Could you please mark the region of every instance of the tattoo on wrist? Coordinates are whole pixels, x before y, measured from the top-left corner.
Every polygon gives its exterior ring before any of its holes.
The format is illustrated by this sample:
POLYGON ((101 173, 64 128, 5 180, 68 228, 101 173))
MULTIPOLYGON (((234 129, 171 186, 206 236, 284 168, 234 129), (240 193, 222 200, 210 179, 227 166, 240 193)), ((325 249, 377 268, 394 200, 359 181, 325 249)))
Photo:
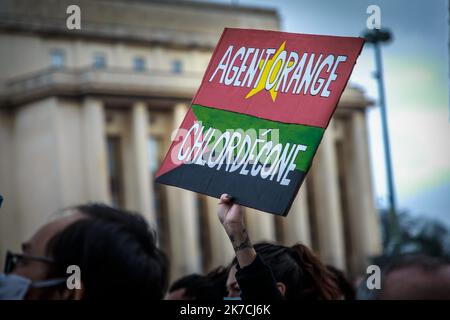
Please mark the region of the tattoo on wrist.
POLYGON ((240 244, 235 244, 235 237, 231 234, 229 237, 233 245, 234 252, 235 251, 237 251, 242 250, 246 248, 250 248, 251 246, 250 240, 245 228, 244 228, 242 232, 242 233, 244 236, 244 240, 239 243, 240 244))
MULTIPOLYGON (((227 234, 229 238, 233 244, 234 247, 234 243, 236 240, 235 235, 233 235, 233 232, 228 233, 227 231, 227 234)), ((244 227, 241 232, 242 235, 246 237, 248 237, 247 234, 246 228, 244 227)))

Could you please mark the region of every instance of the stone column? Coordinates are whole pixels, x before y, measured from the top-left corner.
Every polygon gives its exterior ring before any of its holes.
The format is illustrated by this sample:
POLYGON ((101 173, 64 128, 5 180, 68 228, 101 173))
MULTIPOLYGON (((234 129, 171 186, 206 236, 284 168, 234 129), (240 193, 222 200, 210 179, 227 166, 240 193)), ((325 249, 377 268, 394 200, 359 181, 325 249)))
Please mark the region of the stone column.
POLYGON ((4 266, 4 260, 7 250, 20 251, 20 245, 23 240, 21 233, 21 212, 17 210, 17 203, 25 200, 23 197, 23 191, 15 187, 15 180, 16 171, 22 169, 18 167, 18 161, 15 156, 14 125, 14 118, 17 113, 13 115, 5 109, 0 110, 0 193, 4 199, 3 203, 0 209, 0 265, 4 266))
POLYGON ((283 236, 285 246, 286 245, 291 246, 299 242, 309 247, 311 246, 310 227, 309 215, 307 197, 307 190, 306 181, 304 181, 293 203, 290 211, 287 217, 282 218, 283 236))
MULTIPOLYGON (((81 114, 79 105, 55 97, 51 97, 24 104, 11 115, 11 127, 10 136, 13 140, 10 151, 6 150, 9 144, 3 145, 6 159, 10 161, 2 170, 6 170, 6 174, 2 174, 2 183, 8 183, 8 189, 0 190, 6 197, 4 205, 0 212, 14 214, 2 228, 8 228, 7 232, 20 241, 26 240, 41 226, 54 217, 58 209, 87 201, 84 196, 86 187, 84 174, 85 174, 84 136, 81 131, 81 114)), ((8 135, 8 131, 2 131, 0 134, 8 135)), ((2 136, 2 140, 9 136, 2 136)))
POLYGON ((346 184, 349 221, 349 225, 352 253, 350 259, 350 265, 352 273, 357 274, 364 272, 369 256, 376 255, 381 252, 381 247, 380 230, 377 211, 374 203, 369 153, 367 141, 368 141, 365 115, 363 111, 357 111, 352 113, 346 129, 346 136, 345 141, 343 141, 345 157, 345 182, 346 184))
MULTIPOLYGON (((199 241, 199 225, 197 195, 193 192, 173 187, 167 187, 167 191, 169 219, 171 258, 171 279, 174 280, 184 275, 197 272, 201 272, 201 258, 200 260, 201 251, 199 241)), ((174 109, 174 129, 177 129, 181 123, 188 109, 185 104, 177 104, 174 109)))
POLYGON ((101 201, 109 204, 111 201, 109 186, 107 166, 107 157, 105 133, 105 122, 103 101, 88 96, 83 102, 82 109, 83 143, 84 147, 83 149, 84 157, 86 189, 87 199, 90 201, 101 201))
POLYGON ((212 268, 220 265, 225 266, 229 264, 234 257, 234 251, 229 238, 226 233, 217 216, 218 199, 210 197, 205 197, 206 204, 207 210, 207 216, 211 245, 211 252, 212 268))
POLYGON ((245 208, 245 214, 246 222, 250 239, 251 239, 252 243, 255 243, 259 241, 275 241, 276 239, 275 231, 274 216, 268 213, 262 212, 258 210, 250 208, 245 208))
POLYGON ((320 255, 324 262, 341 269, 345 269, 345 250, 342 220, 342 213, 338 181, 338 171, 333 122, 332 121, 325 133, 319 148, 318 153, 314 160, 310 175, 313 181, 314 206, 318 230, 317 229, 320 255))
POLYGON ((135 210, 141 213, 151 224, 156 225, 156 219, 154 205, 154 197, 153 184, 151 180, 149 169, 149 163, 147 146, 148 140, 148 112, 145 103, 138 101, 132 105, 132 121, 131 121, 133 153, 135 181, 137 187, 135 197, 135 210))

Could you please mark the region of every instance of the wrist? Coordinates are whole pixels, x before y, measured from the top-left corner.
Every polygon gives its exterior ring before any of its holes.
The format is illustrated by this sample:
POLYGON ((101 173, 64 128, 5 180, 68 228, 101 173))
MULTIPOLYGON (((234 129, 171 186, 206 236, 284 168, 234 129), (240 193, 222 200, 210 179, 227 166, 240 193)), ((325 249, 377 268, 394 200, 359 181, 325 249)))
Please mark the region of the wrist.
POLYGON ((232 235, 236 237, 244 236, 246 232, 246 227, 241 223, 227 223, 225 226, 225 230, 226 230, 228 235, 230 236, 232 235))
POLYGON ((236 230, 233 232, 228 234, 232 244, 234 251, 236 252, 248 249, 253 248, 246 229, 244 228, 236 230))
POLYGON ((235 249, 235 252, 239 267, 243 268, 248 266, 251 265, 256 258, 257 254, 253 246, 250 245, 238 250, 235 249))

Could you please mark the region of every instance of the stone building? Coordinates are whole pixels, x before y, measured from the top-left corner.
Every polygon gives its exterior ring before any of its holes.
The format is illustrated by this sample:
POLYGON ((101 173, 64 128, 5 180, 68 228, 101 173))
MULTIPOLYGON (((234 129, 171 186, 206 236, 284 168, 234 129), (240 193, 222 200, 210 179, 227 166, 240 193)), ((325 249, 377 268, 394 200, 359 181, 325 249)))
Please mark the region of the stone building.
MULTIPOLYGON (((54 215, 59 208, 90 201, 99 201, 142 213, 159 231, 160 245, 169 254, 172 264, 172 279, 187 273, 206 271, 216 265, 228 263, 233 255, 232 248, 216 217, 215 210, 217 200, 180 189, 153 184, 153 175, 168 148, 173 130, 178 127, 199 84, 215 45, 224 27, 236 27, 279 30, 281 21, 275 10, 230 5, 181 1, 106 1, 0 0, 0 192, 5 198, 0 214, 0 262, 8 248, 19 252, 20 243, 54 215), (81 9, 81 30, 68 30, 66 8, 75 1, 81 9)), ((346 270, 353 275, 363 271, 368 257, 380 251, 380 235, 372 187, 365 113, 370 103, 359 88, 348 87, 345 91, 304 184, 287 218, 276 217, 247 209, 246 217, 252 240, 274 240, 289 244, 301 241, 313 247, 326 262, 346 270)))

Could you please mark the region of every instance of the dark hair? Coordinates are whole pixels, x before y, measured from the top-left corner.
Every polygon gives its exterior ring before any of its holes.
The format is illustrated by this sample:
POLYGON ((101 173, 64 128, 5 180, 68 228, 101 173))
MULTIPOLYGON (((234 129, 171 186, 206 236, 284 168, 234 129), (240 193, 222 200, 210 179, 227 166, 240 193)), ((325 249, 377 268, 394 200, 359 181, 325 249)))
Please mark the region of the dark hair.
MULTIPOLYGON (((190 275, 184 276, 173 282, 172 285, 170 285, 168 292, 172 292, 179 289, 188 287, 192 284, 198 281, 198 279, 204 278, 201 275, 197 274, 192 274, 190 275)), ((194 296, 189 296, 192 297, 194 296)))
POLYGON ((346 300, 355 300, 356 296, 356 291, 354 287, 350 281, 347 278, 343 271, 340 270, 330 265, 326 265, 327 269, 334 275, 336 282, 337 285, 345 301, 346 300))
POLYGON ((285 299, 321 300, 338 299, 340 293, 333 275, 309 248, 301 244, 297 244, 291 247, 265 242, 261 242, 254 245, 256 252, 271 269, 276 281, 281 282, 286 286, 285 299))
POLYGON ((46 252, 56 261, 51 271, 53 277, 66 276, 66 268, 70 265, 76 265, 80 267, 83 286, 83 299, 124 299, 140 298, 149 299, 161 299, 167 286, 168 262, 164 253, 156 247, 156 236, 147 223, 141 215, 124 211, 100 204, 90 204, 74 207, 73 209, 84 214, 87 218, 76 221, 54 236, 49 242, 46 252))
POLYGON ((201 293, 207 285, 205 277, 201 275, 197 274, 193 274, 184 276, 173 282, 168 291, 170 293, 177 290, 181 289, 185 289, 184 295, 192 299, 196 299, 201 293))
POLYGON ((228 295, 226 284, 228 277, 229 271, 231 266, 226 267, 222 266, 219 266, 214 269, 207 274, 206 277, 207 281, 211 283, 214 288, 215 295, 216 295, 219 300, 223 300, 223 296, 224 297, 228 295))
POLYGON ((205 276, 196 274, 185 276, 175 281, 169 288, 169 292, 184 288, 185 290, 184 295, 195 300, 206 301, 221 301, 226 294, 226 281, 228 273, 228 269, 222 267, 218 267, 205 276))

